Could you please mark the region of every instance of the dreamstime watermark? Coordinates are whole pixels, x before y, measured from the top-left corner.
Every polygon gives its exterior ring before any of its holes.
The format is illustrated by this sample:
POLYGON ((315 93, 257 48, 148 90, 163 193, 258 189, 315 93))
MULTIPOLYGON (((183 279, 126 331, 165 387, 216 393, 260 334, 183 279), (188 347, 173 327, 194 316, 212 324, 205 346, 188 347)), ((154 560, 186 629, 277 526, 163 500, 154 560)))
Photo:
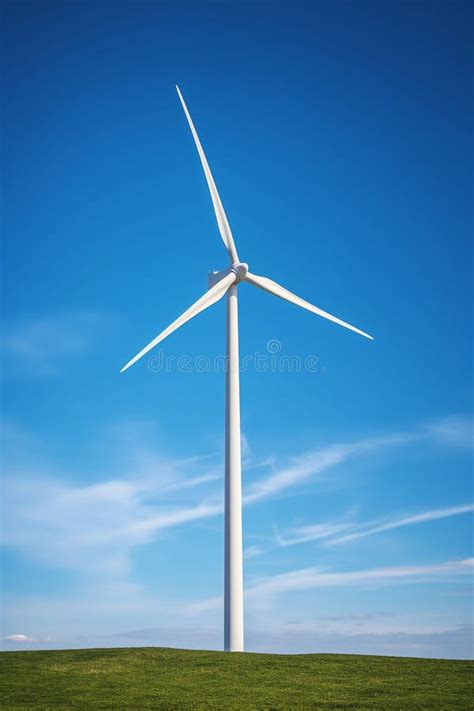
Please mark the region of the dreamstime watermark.
MULTIPOLYGON (((303 356, 295 354, 284 354, 282 344, 278 339, 271 339, 266 343, 265 352, 258 351, 240 356, 240 371, 254 370, 259 373, 317 373, 319 368, 319 358, 314 354, 303 356)), ((204 373, 226 373, 228 365, 228 357, 224 355, 212 357, 201 354, 197 356, 166 354, 160 349, 148 359, 148 369, 153 372, 159 372, 204 373)))

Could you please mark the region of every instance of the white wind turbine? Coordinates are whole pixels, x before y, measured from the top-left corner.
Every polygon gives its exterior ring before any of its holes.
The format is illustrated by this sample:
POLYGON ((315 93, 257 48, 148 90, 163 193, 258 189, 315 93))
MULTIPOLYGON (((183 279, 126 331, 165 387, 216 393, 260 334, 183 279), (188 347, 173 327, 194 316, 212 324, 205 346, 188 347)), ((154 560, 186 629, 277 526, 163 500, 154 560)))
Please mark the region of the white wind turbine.
POLYGON ((228 221, 198 135, 180 90, 176 88, 197 148, 210 192, 220 234, 228 252, 230 265, 226 270, 208 274, 209 290, 171 324, 158 335, 123 367, 122 373, 182 325, 215 303, 227 294, 226 348, 227 352, 226 385, 225 450, 225 584, 224 607, 224 646, 226 651, 244 651, 242 533, 241 454, 240 415, 238 317, 237 286, 241 281, 249 283, 370 339, 370 335, 302 299, 270 279, 250 273, 246 263, 240 262, 228 221))

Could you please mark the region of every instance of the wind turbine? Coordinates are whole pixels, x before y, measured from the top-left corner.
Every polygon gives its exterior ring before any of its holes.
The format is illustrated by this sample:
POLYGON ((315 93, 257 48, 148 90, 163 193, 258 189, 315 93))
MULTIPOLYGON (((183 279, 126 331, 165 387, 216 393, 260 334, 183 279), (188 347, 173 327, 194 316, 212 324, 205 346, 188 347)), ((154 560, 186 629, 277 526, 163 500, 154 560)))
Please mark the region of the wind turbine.
POLYGON ((227 357, 226 380, 225 455, 225 583, 224 606, 224 646, 226 651, 244 651, 243 600, 241 455, 239 373, 239 351, 237 284, 246 282, 372 340, 372 336, 304 300, 270 279, 250 272, 246 263, 240 261, 229 224, 203 149, 186 104, 178 86, 177 91, 196 145, 208 185, 220 234, 228 253, 230 266, 222 271, 210 273, 208 280, 208 291, 149 343, 122 368, 121 372, 125 371, 182 325, 227 295, 226 348, 227 357))

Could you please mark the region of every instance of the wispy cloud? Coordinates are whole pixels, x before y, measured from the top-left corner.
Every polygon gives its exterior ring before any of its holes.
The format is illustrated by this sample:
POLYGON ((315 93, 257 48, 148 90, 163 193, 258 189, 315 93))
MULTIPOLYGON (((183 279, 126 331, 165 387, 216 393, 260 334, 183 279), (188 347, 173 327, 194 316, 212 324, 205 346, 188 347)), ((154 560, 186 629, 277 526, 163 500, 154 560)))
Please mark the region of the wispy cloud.
MULTIPOLYGON (((87 577, 126 576, 129 570, 132 549, 154 539, 160 530, 219 514, 222 510, 222 494, 217 497, 209 491, 216 477, 215 464, 204 457, 182 460, 175 460, 153 450, 147 442, 148 425, 136 431, 125 447, 119 428, 116 433, 118 450, 111 459, 118 458, 128 473, 120 478, 110 478, 91 484, 67 481, 50 465, 37 456, 37 443, 29 443, 34 454, 30 454, 27 435, 11 425, 4 428, 2 439, 5 445, 3 499, 2 544, 20 549, 27 555, 48 564, 76 571, 87 577), (202 495, 207 490, 207 497, 195 504, 196 489, 202 495), (174 503, 178 493, 180 504, 174 503)), ((114 441, 108 441, 109 450, 114 450, 114 441)))
POLYGON ((425 427, 428 437, 432 438, 441 443, 457 446, 470 447, 474 447, 474 421, 472 418, 463 416, 452 416, 428 423, 425 427))
POLYGON ((354 441, 333 444, 308 451, 291 459, 287 465, 275 467, 271 474, 252 483, 245 492, 244 502, 251 503, 279 493, 284 490, 298 485, 352 459, 378 451, 424 442, 438 443, 453 446, 461 445, 472 447, 474 443, 472 418, 457 416, 434 421, 409 430, 363 438, 354 441))
POLYGON ((330 445, 312 450, 292 459, 288 465, 280 467, 268 476, 252 483, 245 492, 244 503, 251 503, 278 493, 286 489, 302 483, 352 458, 378 450, 395 446, 400 446, 415 441, 421 437, 420 432, 413 432, 399 433, 370 438, 363 438, 357 441, 330 445))
POLYGON ((64 362, 82 356, 90 352, 106 324, 110 322, 110 317, 98 311, 84 310, 65 311, 35 318, 18 319, 14 322, 5 324, 1 345, 7 372, 32 377, 56 375, 61 372, 64 362))
POLYGON ((213 481, 222 480, 222 473, 219 468, 218 470, 214 471, 198 476, 187 479, 182 479, 174 483, 168 485, 164 487, 164 491, 169 492, 174 492, 186 489, 194 488, 213 481))
POLYGON ((388 580, 392 584, 396 582, 412 582, 448 580, 461 575, 473 575, 474 558, 459 560, 454 560, 438 564, 390 567, 340 572, 325 572, 315 568, 305 568, 269 577, 258 582, 247 589, 246 594, 251 597, 255 596, 281 593, 291 591, 327 587, 343 587, 363 585, 367 584, 376 585, 385 584, 388 580))
POLYGON ((265 552, 261 545, 253 544, 244 549, 244 553, 243 555, 245 560, 249 560, 249 559, 257 557, 261 555, 265 552))
POLYGON ((158 505, 150 503, 150 499, 154 499, 160 490, 144 489, 138 482, 114 480, 89 486, 67 486, 42 478, 9 481, 5 486, 5 496, 9 502, 4 517, 4 544, 14 546, 47 563, 80 571, 88 575, 124 575, 128 572, 131 552, 136 546, 151 542, 161 530, 220 514, 222 510, 222 503, 212 502, 178 507, 167 505, 163 497, 158 505))
POLYGON ((338 545, 348 542, 387 531, 417 524, 442 519, 469 513, 474 511, 474 504, 469 503, 456 506, 433 509, 415 514, 401 516, 391 520, 360 522, 326 522, 294 528, 282 535, 278 534, 275 527, 274 531, 277 544, 284 547, 308 542, 322 540, 324 546, 338 545), (349 531, 343 535, 336 535, 344 531, 349 531))
POLYGON ((250 444, 248 438, 244 432, 242 432, 241 435, 241 451, 242 459, 244 462, 250 459, 251 455, 251 449, 250 444))
MULTIPOLYGON (((437 583, 444 581, 449 582, 463 576, 471 577, 474 567, 474 558, 463 559, 424 565, 383 567, 368 569, 332 572, 310 567, 266 577, 246 587, 245 595, 251 607, 255 600, 262 597, 268 605, 269 597, 288 592, 333 587, 360 587, 368 584, 372 587, 379 587, 388 583, 393 584, 437 583)), ((217 596, 192 603, 189 608, 192 612, 199 613, 222 607, 222 596, 217 596)))
POLYGON ((326 539, 344 530, 351 528, 351 524, 345 523, 320 523, 296 528, 291 530, 286 537, 278 534, 276 527, 274 529, 275 539, 279 546, 284 547, 317 540, 326 539))
POLYGON ((407 516, 369 527, 358 531, 334 538, 326 542, 327 545, 336 545, 376 534, 382 532, 416 524, 442 519, 467 513, 474 511, 474 504, 467 504, 458 506, 430 510, 415 515, 407 516))

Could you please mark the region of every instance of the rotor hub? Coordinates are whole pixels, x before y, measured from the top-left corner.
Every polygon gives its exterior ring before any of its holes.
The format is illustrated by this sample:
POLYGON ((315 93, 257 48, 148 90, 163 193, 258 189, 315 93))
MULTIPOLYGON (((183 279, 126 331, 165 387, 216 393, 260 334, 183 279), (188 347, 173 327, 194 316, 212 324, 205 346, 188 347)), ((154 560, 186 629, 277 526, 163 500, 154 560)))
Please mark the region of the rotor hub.
POLYGON ((239 262, 233 264, 230 271, 236 275, 236 279, 235 283, 238 283, 244 280, 248 272, 248 264, 239 262))

